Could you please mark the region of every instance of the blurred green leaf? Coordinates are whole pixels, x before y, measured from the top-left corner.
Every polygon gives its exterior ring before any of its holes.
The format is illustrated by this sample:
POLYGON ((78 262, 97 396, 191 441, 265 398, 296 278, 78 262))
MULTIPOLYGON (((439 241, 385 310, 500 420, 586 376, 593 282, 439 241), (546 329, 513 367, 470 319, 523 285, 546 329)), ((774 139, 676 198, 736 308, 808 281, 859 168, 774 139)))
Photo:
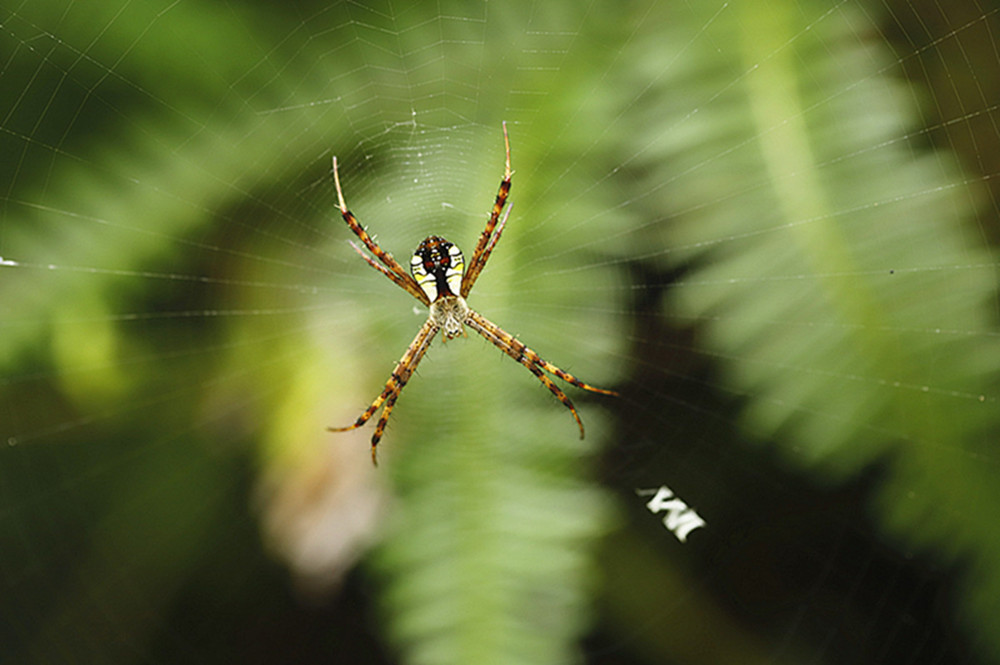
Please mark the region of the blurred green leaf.
MULTIPOLYGON (((664 220, 654 228, 667 252, 652 257, 670 266, 693 266, 662 303, 667 312, 698 329, 701 348, 721 366, 726 388, 743 401, 745 429, 781 445, 790 459, 827 483, 857 473, 872 463, 889 461, 891 472, 878 507, 884 526, 914 546, 971 561, 966 611, 999 653, 1000 541, 991 525, 1000 507, 1000 487, 981 453, 998 423, 995 369, 1000 363, 995 327, 995 258, 972 227, 980 193, 948 154, 921 146, 912 94, 894 75, 893 59, 874 38, 870 17, 848 4, 739 2, 680 15, 688 21, 670 31, 685 50, 635 108, 624 153, 642 155, 632 166, 636 190, 651 219, 664 220), (700 26, 705 33, 686 43, 700 26)), ((652 67, 664 35, 645 36, 649 57, 635 59, 652 67)), ((638 86, 648 75, 638 68, 628 85, 638 86)))

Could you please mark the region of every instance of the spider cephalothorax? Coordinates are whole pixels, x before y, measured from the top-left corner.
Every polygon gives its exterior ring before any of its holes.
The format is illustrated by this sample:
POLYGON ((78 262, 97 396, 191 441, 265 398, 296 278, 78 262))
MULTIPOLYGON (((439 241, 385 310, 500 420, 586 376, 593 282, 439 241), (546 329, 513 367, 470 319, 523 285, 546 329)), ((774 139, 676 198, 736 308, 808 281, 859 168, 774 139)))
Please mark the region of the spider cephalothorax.
POLYGON ((464 298, 460 296, 451 295, 440 297, 430 305, 430 318, 443 332, 447 340, 465 334, 463 324, 467 323, 470 310, 464 298))
POLYGON ((336 156, 333 160, 333 172, 339 206, 343 219, 362 242, 383 264, 378 263, 352 242, 354 248, 366 262, 430 308, 429 316, 395 368, 383 391, 352 425, 344 427, 329 427, 330 431, 348 431, 364 425, 384 403, 384 409, 371 440, 372 462, 376 463, 376 448, 395 402, 435 336, 441 330, 447 340, 464 334, 464 326, 468 326, 527 368, 570 410, 578 425, 583 439, 584 429, 575 407, 567 396, 542 370, 548 372, 571 384, 592 392, 609 395, 618 395, 613 391, 593 387, 546 361, 517 339, 469 307, 465 300, 485 265, 504 229, 510 209, 500 218, 511 186, 510 149, 505 122, 503 128, 506 153, 505 172, 492 211, 482 232, 467 270, 462 253, 457 246, 438 236, 430 236, 420 243, 411 260, 410 266, 412 275, 406 273, 397 261, 372 239, 347 208, 341 191, 336 156))

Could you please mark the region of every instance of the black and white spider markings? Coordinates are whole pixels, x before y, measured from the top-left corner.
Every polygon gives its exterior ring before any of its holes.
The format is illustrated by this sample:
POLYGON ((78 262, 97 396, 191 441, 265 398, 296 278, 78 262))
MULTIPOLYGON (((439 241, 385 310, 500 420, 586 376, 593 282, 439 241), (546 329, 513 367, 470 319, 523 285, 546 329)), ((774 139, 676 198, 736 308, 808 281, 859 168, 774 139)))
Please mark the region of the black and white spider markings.
POLYGON ((583 439, 584 428, 576 409, 567 395, 545 374, 544 370, 571 384, 591 392, 615 396, 616 392, 591 386, 543 359, 519 340, 469 307, 466 299, 494 249, 506 224, 510 209, 501 217, 511 186, 510 148, 506 125, 503 123, 506 158, 504 175, 490 215, 467 268, 462 253, 456 245, 438 236, 427 237, 418 246, 410 262, 411 275, 373 240, 346 206, 341 188, 336 157, 333 158, 333 173, 340 211, 344 220, 365 246, 383 265, 378 263, 353 242, 350 243, 366 262, 429 308, 429 316, 393 371, 382 392, 352 425, 344 427, 328 427, 329 431, 348 431, 363 426, 383 404, 384 409, 371 440, 372 461, 376 464, 376 449, 395 403, 437 333, 442 330, 446 340, 465 334, 464 326, 470 327, 529 370, 570 410, 578 425, 583 439))

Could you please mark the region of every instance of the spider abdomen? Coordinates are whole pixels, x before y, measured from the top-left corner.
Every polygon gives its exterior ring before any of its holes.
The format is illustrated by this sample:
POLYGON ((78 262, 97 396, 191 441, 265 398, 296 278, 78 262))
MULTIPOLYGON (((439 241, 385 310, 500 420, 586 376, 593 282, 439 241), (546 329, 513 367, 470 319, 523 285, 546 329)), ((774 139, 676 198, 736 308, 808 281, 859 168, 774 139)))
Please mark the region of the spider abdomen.
POLYGON ((438 236, 429 236, 419 244, 411 260, 411 273, 432 303, 445 296, 458 296, 460 293, 462 278, 465 266, 463 254, 456 245, 438 236))

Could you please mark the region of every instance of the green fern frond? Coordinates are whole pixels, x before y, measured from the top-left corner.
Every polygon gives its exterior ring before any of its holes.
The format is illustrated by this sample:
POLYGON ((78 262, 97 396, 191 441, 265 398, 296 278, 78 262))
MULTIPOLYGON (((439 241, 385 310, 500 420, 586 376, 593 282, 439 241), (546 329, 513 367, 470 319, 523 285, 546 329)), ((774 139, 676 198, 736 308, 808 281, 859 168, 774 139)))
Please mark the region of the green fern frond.
POLYGON ((991 523, 1000 508, 1000 487, 981 454, 1000 421, 995 387, 1000 351, 995 332, 996 262, 973 226, 979 192, 947 153, 928 149, 915 122, 914 94, 897 78, 892 58, 875 36, 870 20, 853 5, 737 2, 715 16, 694 15, 682 34, 702 33, 637 109, 635 153, 642 153, 638 191, 656 194, 643 202, 662 222, 656 229, 667 251, 656 258, 670 265, 693 265, 663 303, 669 313, 698 328, 702 349, 721 365, 727 389, 745 397, 745 429, 780 444, 790 458, 822 479, 854 474, 875 460, 890 460, 891 475, 879 506, 885 525, 911 543, 975 560, 967 607, 999 652, 996 600, 1000 595, 1000 542, 991 523), (687 138, 669 144, 659 139, 678 133, 687 138))

